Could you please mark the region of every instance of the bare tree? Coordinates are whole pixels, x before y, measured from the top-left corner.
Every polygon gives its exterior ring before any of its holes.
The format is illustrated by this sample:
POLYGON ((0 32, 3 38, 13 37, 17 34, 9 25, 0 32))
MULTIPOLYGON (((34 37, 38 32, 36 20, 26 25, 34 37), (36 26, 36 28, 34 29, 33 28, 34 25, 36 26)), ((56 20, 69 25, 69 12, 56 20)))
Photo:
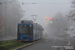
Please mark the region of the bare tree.
POLYGON ((72 1, 71 10, 68 15, 67 14, 68 19, 75 21, 75 0, 72 1))
MULTIPOLYGON (((58 12, 54 17, 53 19, 52 17, 52 21, 54 22, 50 23, 50 21, 48 26, 49 30, 50 30, 50 27, 52 31, 52 34, 56 36, 56 35, 61 34, 65 34, 64 29, 68 28, 67 27, 67 24, 64 17, 63 16, 61 12, 58 12), (54 31, 53 32, 53 30, 54 30, 54 31)), ((50 32, 51 32, 51 31, 48 31, 50 32)))
POLYGON ((17 25, 20 21, 20 20, 23 16, 23 12, 21 8, 21 6, 16 0, 12 0, 14 1, 12 3, 8 3, 6 6, 6 32, 7 36, 16 36, 16 34, 17 32, 16 33, 17 25))

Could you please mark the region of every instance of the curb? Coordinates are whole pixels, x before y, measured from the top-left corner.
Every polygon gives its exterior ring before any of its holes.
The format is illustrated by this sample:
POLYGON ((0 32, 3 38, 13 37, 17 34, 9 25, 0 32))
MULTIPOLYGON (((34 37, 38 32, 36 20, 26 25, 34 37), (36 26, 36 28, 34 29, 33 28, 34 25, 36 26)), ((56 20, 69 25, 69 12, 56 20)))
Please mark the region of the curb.
POLYGON ((35 43, 40 41, 44 39, 41 39, 37 41, 31 43, 18 48, 12 50, 21 50, 21 49, 29 46, 35 44, 35 43))

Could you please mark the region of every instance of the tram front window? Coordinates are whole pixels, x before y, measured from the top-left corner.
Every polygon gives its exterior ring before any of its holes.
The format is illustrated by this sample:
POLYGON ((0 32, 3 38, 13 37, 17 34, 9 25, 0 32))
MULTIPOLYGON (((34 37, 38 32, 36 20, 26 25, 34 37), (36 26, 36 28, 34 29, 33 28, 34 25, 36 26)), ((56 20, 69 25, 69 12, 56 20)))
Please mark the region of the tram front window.
POLYGON ((32 25, 31 27, 28 25, 19 25, 18 30, 18 34, 32 34, 32 25))

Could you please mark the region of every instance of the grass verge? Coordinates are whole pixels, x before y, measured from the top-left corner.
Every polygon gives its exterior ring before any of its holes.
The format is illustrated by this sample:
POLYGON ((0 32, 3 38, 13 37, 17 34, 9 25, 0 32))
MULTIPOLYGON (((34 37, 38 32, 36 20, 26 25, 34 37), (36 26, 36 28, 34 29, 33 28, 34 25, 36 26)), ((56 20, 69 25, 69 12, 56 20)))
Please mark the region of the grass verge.
POLYGON ((14 49, 22 46, 30 43, 31 42, 21 42, 16 40, 18 39, 13 39, 15 40, 10 40, 0 41, 0 50, 13 50, 14 49))

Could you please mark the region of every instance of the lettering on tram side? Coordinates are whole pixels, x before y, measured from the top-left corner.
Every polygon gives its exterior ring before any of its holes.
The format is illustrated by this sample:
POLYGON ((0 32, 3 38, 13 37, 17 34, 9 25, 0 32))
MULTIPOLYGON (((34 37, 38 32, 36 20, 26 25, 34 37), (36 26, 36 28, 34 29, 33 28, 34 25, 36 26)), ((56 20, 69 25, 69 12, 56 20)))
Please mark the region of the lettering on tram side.
POLYGON ((30 36, 28 35, 20 35, 23 36, 30 36))

